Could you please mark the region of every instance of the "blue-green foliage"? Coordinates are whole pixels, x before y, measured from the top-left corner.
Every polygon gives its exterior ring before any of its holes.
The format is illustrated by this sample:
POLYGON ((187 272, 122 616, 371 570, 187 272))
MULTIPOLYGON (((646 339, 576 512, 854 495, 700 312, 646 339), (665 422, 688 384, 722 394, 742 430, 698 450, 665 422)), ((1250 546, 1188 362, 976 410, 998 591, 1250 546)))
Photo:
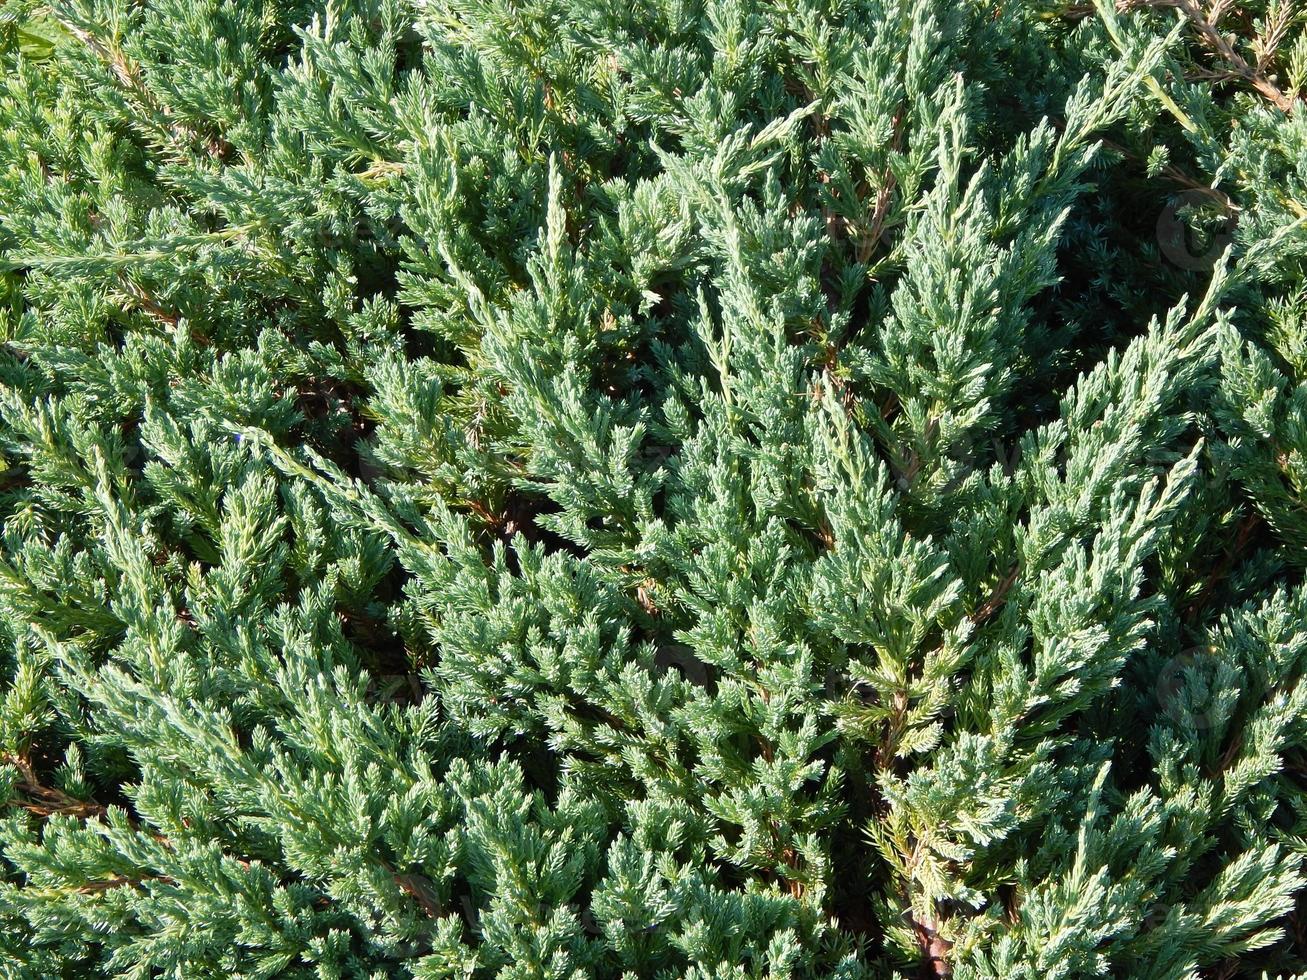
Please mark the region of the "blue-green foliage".
POLYGON ((1307 844, 1307 508, 1307 236, 1307 22, 1286 4, 1030 5, 941 0, 567 0, 10 0, 0 18, 0 804, 0 975, 17 977, 682 977, 1229 978, 1307 970, 1299 909, 1307 844))

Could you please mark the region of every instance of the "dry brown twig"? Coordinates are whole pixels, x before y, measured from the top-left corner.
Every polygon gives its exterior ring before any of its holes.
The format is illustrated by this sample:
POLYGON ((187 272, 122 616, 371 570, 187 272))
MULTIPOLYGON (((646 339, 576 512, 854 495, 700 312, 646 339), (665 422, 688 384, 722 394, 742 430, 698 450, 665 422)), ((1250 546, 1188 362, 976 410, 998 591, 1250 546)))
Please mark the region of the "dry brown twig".
MULTIPOLYGON (((1216 26, 1230 7, 1230 0, 1216 0, 1209 14, 1205 14, 1195 0, 1169 0, 1194 25, 1203 41, 1231 66, 1232 71, 1248 83, 1270 102, 1288 115, 1293 109, 1297 101, 1290 98, 1277 87, 1262 70, 1249 64, 1234 48, 1224 34, 1216 26)), ((1267 58, 1273 55, 1273 48, 1267 58)))
POLYGON ((58 789, 44 785, 28 760, 20 756, 6 754, 0 757, 0 762, 11 765, 17 769, 22 779, 16 788, 29 799, 11 799, 8 804, 20 807, 40 816, 47 817, 57 813, 82 818, 103 816, 107 812, 104 806, 93 801, 80 800, 58 789))
MULTIPOLYGON (((1255 66, 1245 59, 1218 28, 1220 22, 1233 6, 1233 0, 1214 0, 1206 13, 1196 0, 1117 0, 1115 7, 1116 13, 1127 13, 1147 8, 1175 8, 1194 26, 1203 42, 1229 66, 1228 71, 1202 75, 1207 80, 1237 78, 1249 84, 1268 101, 1287 114, 1292 112, 1299 100, 1282 91, 1267 73, 1271 61, 1294 19, 1293 7, 1287 3, 1277 8, 1275 14, 1264 35, 1253 40, 1257 60, 1255 66)), ((1059 17, 1076 20, 1094 16, 1097 10, 1093 3, 1078 3, 1063 8, 1059 17)))

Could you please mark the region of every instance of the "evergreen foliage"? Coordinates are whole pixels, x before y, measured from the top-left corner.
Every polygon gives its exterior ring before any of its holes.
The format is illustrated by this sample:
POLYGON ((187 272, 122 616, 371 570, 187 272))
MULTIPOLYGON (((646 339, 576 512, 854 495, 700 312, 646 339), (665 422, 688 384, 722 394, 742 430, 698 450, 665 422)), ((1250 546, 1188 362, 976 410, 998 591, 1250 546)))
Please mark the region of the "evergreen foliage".
POLYGON ((1121 0, 1116 5, 980 0, 106 0, 0 1, 0 890, 2 977, 826 978, 1234 978, 1307 974, 1307 450, 1307 13, 1284 0, 1121 0))

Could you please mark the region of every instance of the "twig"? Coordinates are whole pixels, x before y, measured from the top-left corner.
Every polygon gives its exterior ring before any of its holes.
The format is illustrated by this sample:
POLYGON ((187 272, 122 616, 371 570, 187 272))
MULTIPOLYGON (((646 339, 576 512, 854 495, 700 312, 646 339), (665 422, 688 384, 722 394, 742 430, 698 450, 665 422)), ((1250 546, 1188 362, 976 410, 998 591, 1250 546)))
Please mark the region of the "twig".
POLYGON ((173 119, 167 108, 160 105, 143 81, 140 68, 118 48, 110 45, 87 29, 66 17, 58 16, 57 20, 65 30, 85 45, 109 70, 121 87, 152 116, 154 125, 165 134, 165 141, 184 144, 191 141, 201 142, 210 157, 224 160, 233 150, 232 146, 220 137, 209 137, 195 131, 173 119))
MULTIPOLYGON (((1224 35, 1217 29, 1214 20, 1209 20, 1193 0, 1170 0, 1196 28, 1206 43, 1233 68, 1234 72, 1250 84, 1269 101, 1286 114, 1290 114, 1296 102, 1284 94, 1263 72, 1252 66, 1234 49, 1224 35)), ((1224 11, 1223 5, 1214 8, 1214 18, 1218 18, 1224 11)))
MULTIPOLYGON (((1228 214, 1240 211, 1239 206, 1223 192, 1203 182, 1170 163, 1161 168, 1160 173, 1175 183, 1205 195, 1213 200, 1228 214)), ((1136 162, 1145 163, 1142 157, 1110 139, 1100 138, 1102 146, 1136 162)))
POLYGON ((0 762, 14 766, 23 778, 17 787, 21 792, 44 802, 18 799, 8 801, 8 805, 18 806, 45 818, 57 813, 80 818, 105 816, 107 808, 96 802, 77 799, 59 789, 45 786, 28 760, 22 757, 6 754, 0 757, 0 762))
MULTIPOLYGON (((1298 101, 1284 93, 1265 75, 1265 69, 1289 26, 1288 14, 1281 15, 1272 26, 1265 39, 1258 42, 1258 64, 1254 67, 1241 56, 1217 28, 1217 24, 1229 7, 1229 0, 1216 0, 1209 15, 1205 15, 1194 0, 1117 0, 1114 8, 1117 13, 1128 13, 1139 9, 1173 7, 1179 10, 1198 31, 1203 40, 1223 59, 1231 66, 1233 75, 1249 83, 1265 98, 1286 114, 1290 114, 1298 101)), ((1098 9, 1094 3, 1077 3, 1065 7, 1055 15, 1058 19, 1078 20, 1093 16, 1098 9)))
POLYGON ((434 919, 440 917, 442 910, 438 897, 433 893, 433 886, 431 881, 423 876, 412 874, 394 874, 393 879, 397 886, 412 897, 427 916, 434 919))
MULTIPOLYGON (((882 237, 892 195, 896 185, 896 177, 891 166, 887 164, 881 176, 882 182, 877 194, 869 230, 866 237, 857 244, 857 262, 865 265, 882 237)), ((900 151, 904 132, 904 111, 900 110, 894 117, 892 123, 892 131, 891 154, 900 151)))
POLYGON ((988 599, 969 617, 973 624, 980 625, 993 615, 1006 601, 1006 596, 1017 579, 1019 571, 1019 565, 1014 565, 1008 574, 995 588, 988 599))
POLYGON ((924 976, 930 978, 947 978, 952 976, 952 970, 947 958, 953 944, 940 936, 938 929, 940 923, 933 920, 920 921, 915 918, 911 921, 924 954, 924 959, 922 971, 924 976))

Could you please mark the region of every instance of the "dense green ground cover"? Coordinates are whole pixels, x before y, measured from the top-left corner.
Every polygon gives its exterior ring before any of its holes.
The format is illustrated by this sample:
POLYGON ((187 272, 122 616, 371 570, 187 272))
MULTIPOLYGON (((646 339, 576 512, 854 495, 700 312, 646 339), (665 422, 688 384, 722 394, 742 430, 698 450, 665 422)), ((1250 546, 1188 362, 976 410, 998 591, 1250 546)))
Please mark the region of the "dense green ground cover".
POLYGON ((57 0, 0 0, 0 852, 0 977, 676 977, 1235 978, 1306 971, 1307 739, 1307 233, 1307 13, 1282 2, 1123 1, 1116 8, 998 0, 57 0))

